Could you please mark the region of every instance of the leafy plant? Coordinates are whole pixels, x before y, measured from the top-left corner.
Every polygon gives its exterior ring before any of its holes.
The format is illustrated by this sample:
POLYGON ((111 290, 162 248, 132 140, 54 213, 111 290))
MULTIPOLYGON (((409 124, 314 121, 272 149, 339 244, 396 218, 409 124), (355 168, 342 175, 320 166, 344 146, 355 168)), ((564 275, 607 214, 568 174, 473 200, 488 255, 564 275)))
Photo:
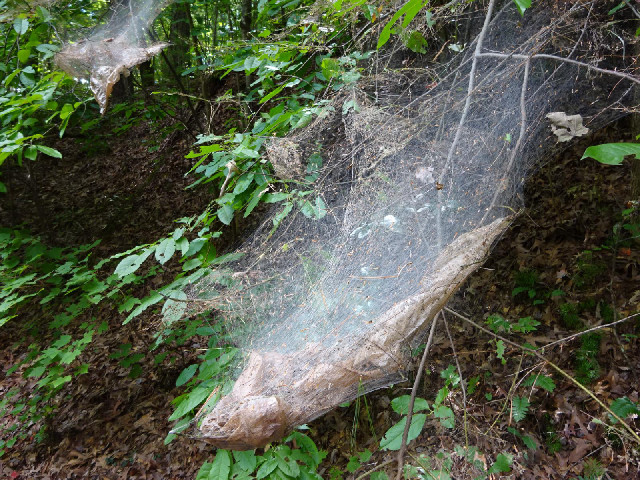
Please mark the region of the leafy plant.
POLYGON ((601 336, 596 333, 589 333, 581 336, 581 346, 576 352, 575 356, 576 374, 576 379, 583 384, 589 384, 596 380, 600 375, 600 366, 597 359, 600 350, 601 336))
POLYGON ((248 478, 265 479, 296 478, 305 479, 322 479, 315 471, 326 456, 326 452, 319 450, 313 441, 307 436, 299 432, 292 432, 282 443, 267 450, 261 456, 251 451, 234 451, 218 450, 214 462, 205 462, 200 469, 195 480, 250 479, 248 478), (287 444, 295 442, 297 448, 293 449, 287 444))

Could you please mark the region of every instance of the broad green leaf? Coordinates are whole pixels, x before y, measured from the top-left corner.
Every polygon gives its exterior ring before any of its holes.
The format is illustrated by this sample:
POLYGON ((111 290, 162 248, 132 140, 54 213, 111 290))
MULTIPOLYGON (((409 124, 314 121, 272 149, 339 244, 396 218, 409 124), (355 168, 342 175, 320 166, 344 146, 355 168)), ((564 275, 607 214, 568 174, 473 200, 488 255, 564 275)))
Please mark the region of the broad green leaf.
POLYGON ((519 397, 515 396, 517 397, 513 397, 512 404, 512 415, 515 421, 518 422, 522 420, 526 417, 529 407, 529 400, 525 397, 519 397))
POLYGON ((176 242, 176 248, 180 250, 180 251, 183 256, 188 252, 189 246, 189 242, 187 238, 185 237, 180 237, 176 242))
POLYGON ((527 378, 523 385, 528 387, 529 386, 534 386, 542 388, 550 393, 554 391, 556 387, 555 383, 551 377, 544 375, 540 375, 534 376, 532 375, 527 378))
POLYGON ((498 359, 500 359, 503 364, 507 363, 505 357, 504 359, 504 354, 506 350, 505 342, 501 340, 497 340, 496 343, 496 355, 498 359))
POLYGON ((427 40, 424 37, 421 32, 416 30, 411 33, 406 40, 406 45, 412 52, 424 54, 427 53, 426 47, 428 46, 427 40))
POLYGON ((160 264, 164 264, 172 257, 175 252, 176 248, 176 244, 173 238, 169 237, 164 239, 155 249, 155 258, 160 264))
POLYGON ((159 302, 165 298, 157 292, 154 292, 142 300, 141 304, 136 307, 128 316, 122 324, 127 324, 134 318, 144 311, 149 307, 159 302))
POLYGON ((135 272, 141 265, 148 256, 149 255, 144 256, 144 254, 134 254, 126 257, 120 261, 114 272, 117 275, 121 278, 125 276, 135 272))
POLYGON ((180 320, 183 316, 186 310, 187 302, 186 304, 187 296, 183 291, 175 291, 170 294, 170 297, 165 302, 162 309, 163 319, 168 322, 172 322, 180 320))
POLYGON ((513 0, 521 16, 524 16, 526 9, 531 7, 531 0, 513 0))
POLYGON ((29 21, 25 18, 16 18, 13 23, 13 27, 16 32, 17 32, 19 36, 24 34, 28 31, 29 25, 29 21))
MULTIPOLYGON (((624 419, 633 414, 640 415, 640 405, 631 401, 627 396, 620 398, 613 401, 610 407, 612 411, 622 419, 624 419)), ((614 418, 611 419, 615 423, 618 421, 614 418)))
MULTIPOLYGON (((385 450, 399 450, 401 446, 404 429, 407 421, 407 417, 405 417, 389 429, 380 443, 380 449, 385 450)), ((426 414, 418 414, 413 416, 409 429, 407 443, 418 437, 423 427, 426 420, 426 414)))
POLYGON ((209 389, 201 388, 196 388, 185 397, 174 412, 169 418, 170 421, 176 420, 182 417, 188 413, 201 403, 208 397, 211 392, 209 389))
POLYGON ((256 468, 257 464, 257 458, 254 451, 234 451, 233 455, 235 462, 240 468, 249 473, 253 473, 256 468))
POLYGON ((258 204, 262 196, 265 192, 265 188, 259 187, 252 193, 251 198, 245 210, 244 217, 245 219, 249 215, 258 204))
POLYGON ((30 49, 22 49, 20 50, 19 50, 17 55, 18 59, 21 63, 26 63, 30 57, 31 51, 30 49))
POLYGON ((455 424, 455 419, 452 409, 444 405, 440 405, 435 408, 434 412, 434 416, 439 419, 440 423, 446 428, 454 428, 455 424))
POLYGON ((277 460, 272 457, 262 464, 258 470, 256 475, 256 479, 259 480, 265 478, 273 472, 277 467, 277 460))
POLYGON ((234 210, 232 206, 226 204, 217 210, 217 215, 219 220, 226 225, 230 225, 230 224, 233 219, 234 214, 234 210))
POLYGON ((327 80, 331 80, 331 79, 340 75, 341 71, 340 65, 337 59, 329 58, 324 58, 321 63, 322 74, 327 80))
POLYGON ((277 193, 267 194, 264 197, 264 202, 267 203, 275 203, 280 202, 284 200, 287 200, 290 196, 291 195, 283 192, 275 192, 277 193))
POLYGON ((501 453, 497 455, 495 463, 491 467, 488 471, 489 474, 494 473, 506 473, 511 470, 511 466, 513 462, 513 455, 501 453))
POLYGON ((537 326, 541 323, 531 317, 525 317, 521 318, 517 322, 512 325, 512 331, 520 333, 529 333, 535 331, 537 326))
POLYGON ((273 218, 273 227, 270 233, 271 235, 278 228, 280 224, 287 216, 292 210, 294 206, 292 202, 286 202, 284 205, 284 209, 273 218))
POLYGON ((626 156, 634 155, 636 159, 640 159, 640 144, 632 143, 610 143, 596 146, 592 146, 586 149, 581 159, 592 158, 604 164, 613 165, 620 165, 626 156))
MULTIPOLYGON (((408 415, 408 408, 410 400, 410 395, 403 395, 392 400, 391 405, 394 411, 399 414, 404 415, 408 415)), ((416 412, 424 411, 429 409, 429 405, 427 401, 423 398, 417 397, 415 400, 413 411, 416 412)))
POLYGON ((370 477, 370 480, 389 480, 389 479, 388 475, 384 472, 373 472, 370 477))
POLYGON ((246 191, 253 181, 254 175, 251 173, 247 174, 244 174, 238 179, 233 191, 234 194, 238 195, 246 191))
POLYGON ((278 87, 262 98, 259 102, 259 104, 262 104, 266 102, 282 91, 284 89, 285 85, 283 84, 278 87))
POLYGON ((192 364, 183 370, 180 374, 176 381, 176 385, 177 387, 181 386, 187 382, 193 377, 195 373, 198 368, 198 364, 192 364))
POLYGON ((25 158, 34 161, 37 159, 38 150, 36 146, 31 145, 26 148, 25 147, 24 154, 25 158))
POLYGON ((402 28, 406 28, 417 14, 428 2, 428 0, 425 1, 421 0, 410 0, 398 10, 383 28, 380 34, 376 48, 379 49, 388 41, 392 32, 392 29, 396 23, 403 15, 405 16, 402 23, 402 28))
POLYGON ((231 468, 231 457, 228 451, 224 450, 217 450, 215 459, 211 466, 211 468, 208 476, 208 480, 228 480, 231 468))
POLYGON ((57 150, 49 147, 38 145, 35 147, 41 152, 45 154, 54 158, 62 158, 62 154, 57 150))

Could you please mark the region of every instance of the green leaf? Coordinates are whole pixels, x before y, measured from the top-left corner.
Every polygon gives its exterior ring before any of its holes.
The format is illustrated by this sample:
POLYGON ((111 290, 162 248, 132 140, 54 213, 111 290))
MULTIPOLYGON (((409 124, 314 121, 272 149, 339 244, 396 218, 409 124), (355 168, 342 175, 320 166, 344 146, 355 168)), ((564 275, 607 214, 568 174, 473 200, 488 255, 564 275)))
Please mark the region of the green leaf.
POLYGON ((216 456, 214 462, 212 463, 210 471, 208 477, 209 480, 225 480, 229 478, 231 467, 231 456, 228 451, 224 450, 217 450, 216 456))
POLYGON ((49 147, 38 145, 35 147, 41 152, 45 154, 54 158, 62 158, 62 154, 57 150, 49 147))
POLYGON ((328 58, 324 58, 321 63, 321 67, 323 76, 328 80, 329 80, 340 75, 341 71, 340 65, 338 59, 328 58))
POLYGON ((176 248, 176 244, 173 238, 169 237, 164 239, 155 249, 155 258, 160 264, 164 264, 172 257, 175 252, 176 248))
MULTIPOLYGON (((384 450, 399 450, 401 446, 403 432, 407 421, 407 417, 405 417, 389 429, 380 443, 380 448, 384 450)), ((426 420, 426 414, 418 414, 413 416, 409 429, 409 435, 408 433, 407 443, 418 437, 423 427, 426 420)))
POLYGON ((487 473, 491 474, 492 473, 506 473, 510 471, 513 460, 513 456, 509 454, 504 454, 502 453, 497 455, 496 461, 490 468, 487 473))
POLYGON ((267 203, 275 203, 280 202, 284 200, 287 200, 290 196, 291 195, 283 192, 275 192, 277 193, 268 194, 264 196, 264 202, 267 203))
MULTIPOLYGON (((408 408, 410 400, 410 395, 403 395, 392 400, 391 405, 395 412, 401 415, 408 415, 408 408)), ((427 401, 423 398, 417 397, 414 404, 414 412, 424 411, 429 409, 429 405, 427 401)))
POLYGON ((626 156, 634 155, 636 159, 640 159, 640 144, 632 143, 612 143, 608 144, 604 144, 587 148, 581 159, 592 158, 604 164, 613 165, 620 165, 626 156))
POLYGON ((422 33, 416 30, 412 32, 406 40, 406 45, 412 52, 424 54, 427 53, 426 48, 428 44, 422 33))
POLYGON ((496 343, 496 354, 497 358, 501 360, 504 365, 506 363, 506 359, 504 357, 505 350, 506 348, 504 342, 501 340, 497 340, 496 343))
POLYGON ((246 191, 253 181, 254 174, 250 173, 251 174, 244 174, 238 179, 233 191, 234 194, 238 195, 246 191))
POLYGON ((511 328, 511 324, 501 316, 497 314, 488 316, 485 322, 493 332, 498 333, 501 331, 509 331, 511 328))
POLYGON ((266 102, 282 91, 284 89, 285 85, 283 84, 278 87, 262 98, 259 102, 259 104, 262 104, 266 102))
POLYGON ((537 330, 536 326, 540 325, 540 322, 530 317, 519 318, 518 322, 512 325, 512 331, 520 333, 529 333, 537 330))
POLYGON ((531 7, 531 0, 513 0, 521 16, 524 16, 526 9, 531 7))
POLYGON ((535 376, 529 376, 523 384, 523 385, 528 387, 534 385, 538 387, 542 388, 550 393, 554 391, 556 387, 555 383, 550 376, 542 375, 535 376))
POLYGON ((455 424, 455 418, 452 410, 448 407, 443 405, 438 405, 434 411, 434 416, 439 419, 441 425, 445 427, 450 429, 454 428, 455 424))
POLYGON ((179 320, 183 317, 187 304, 186 302, 187 298, 186 294, 182 291, 174 291, 169 295, 170 297, 165 302, 162 309, 163 320, 170 323, 179 320))
POLYGON ((361 467, 361 463, 358 457, 356 456, 351 456, 348 463, 346 469, 349 473, 353 473, 361 467))
POLYGON ((256 479, 259 480, 266 477, 272 473, 276 469, 278 464, 276 459, 272 457, 261 465, 256 475, 256 479))
POLYGON ((170 421, 176 420, 182 417, 188 413, 201 403, 208 397, 211 392, 209 389, 201 388, 196 388, 186 396, 173 413, 169 418, 170 421))
POLYGON ((157 292, 153 291, 148 297, 144 298, 138 306, 128 315, 123 324, 127 324, 134 318, 144 311, 149 307, 159 302, 165 298, 157 292))
POLYGON ((185 237, 180 237, 176 242, 176 248, 180 250, 180 251, 183 256, 188 252, 189 246, 190 245, 188 239, 185 237))
POLYGON ((26 63, 28 60, 31 54, 31 50, 29 49, 23 49, 19 50, 17 55, 18 59, 21 63, 26 63))
POLYGON ((612 15, 625 6, 626 2, 624 1, 622 1, 615 7, 610 10, 609 9, 608 15, 612 15))
POLYGON ((28 31, 29 25, 29 21, 25 18, 16 18, 13 23, 13 24, 14 29, 18 35, 22 35, 26 33, 28 31))
POLYGON ((219 220, 226 225, 230 225, 230 224, 233 219, 234 214, 234 210, 232 206, 226 204, 217 210, 217 215, 219 220))
POLYGON ((192 364, 183 370, 180 374, 176 381, 176 387, 181 386, 187 382, 193 377, 195 373, 198 368, 198 364, 192 364))
POLYGON ((258 204, 262 196, 265 192, 264 187, 259 187, 252 193, 251 198, 245 210, 244 217, 245 219, 249 215, 258 204))
POLYGON ((257 458, 254 451, 234 451, 233 455, 235 462, 240 468, 249 473, 253 473, 256 468, 257 464, 257 458))
POLYGON ((513 397, 512 404, 512 415, 515 421, 518 422, 522 420, 526 417, 529 407, 529 400, 525 397, 519 397, 515 396, 517 397, 513 397))
POLYGON ((370 480, 389 480, 388 475, 384 472, 373 472, 370 477, 370 480))
POLYGON ((388 41, 392 32, 392 29, 399 19, 405 14, 402 24, 402 28, 406 28, 417 14, 428 2, 428 0, 424 1, 420 0, 410 0, 398 10, 383 28, 380 34, 376 48, 379 49, 388 41))
MULTIPOLYGON (((613 401, 610 407, 615 414, 622 419, 624 419, 633 414, 640 415, 640 410, 639 405, 633 402, 626 396, 621 398, 620 398, 613 401)), ((612 418, 613 423, 617 423, 617 419, 612 418)))
POLYGON ((273 227, 270 233, 271 235, 278 228, 280 224, 288 215, 292 211, 293 207, 293 202, 286 202, 284 205, 284 209, 273 218, 273 227))
POLYGON ((121 278, 125 276, 135 272, 139 268, 146 258, 142 259, 142 255, 133 254, 126 257, 120 261, 114 272, 117 275, 121 278))

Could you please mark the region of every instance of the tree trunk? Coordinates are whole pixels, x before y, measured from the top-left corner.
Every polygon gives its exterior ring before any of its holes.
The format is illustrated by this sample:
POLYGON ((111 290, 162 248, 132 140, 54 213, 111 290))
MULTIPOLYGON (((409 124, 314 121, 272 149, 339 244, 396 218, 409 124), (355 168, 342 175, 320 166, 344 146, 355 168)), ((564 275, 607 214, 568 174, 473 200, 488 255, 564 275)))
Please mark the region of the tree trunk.
POLYGON ((169 36, 169 41, 172 45, 168 50, 168 55, 176 71, 181 74, 188 65, 188 60, 189 42, 191 38, 190 15, 190 4, 185 2, 183 3, 177 3, 173 5, 173 11, 171 17, 171 22, 169 36))
MULTIPOLYGON (((631 189, 632 199, 636 201, 640 201, 640 160, 634 158, 632 161, 631 170, 631 189)), ((637 112, 632 115, 631 123, 633 140, 637 142, 636 138, 640 133, 640 112, 637 112)), ((640 108, 640 89, 637 85, 634 89, 633 99, 636 109, 640 108)), ((640 42, 636 42, 633 48, 633 51, 636 62, 640 62, 640 42)))
MULTIPOLYGON (((113 105, 127 101, 133 94, 133 83, 130 78, 124 75, 120 75, 120 79, 114 86, 108 102, 113 105)), ((125 8, 129 5, 130 0, 110 0, 110 6, 113 10, 125 8)))
POLYGON ((240 27, 242 38, 245 40, 249 38, 249 34, 252 28, 252 0, 242 0, 241 7, 241 12, 240 27))

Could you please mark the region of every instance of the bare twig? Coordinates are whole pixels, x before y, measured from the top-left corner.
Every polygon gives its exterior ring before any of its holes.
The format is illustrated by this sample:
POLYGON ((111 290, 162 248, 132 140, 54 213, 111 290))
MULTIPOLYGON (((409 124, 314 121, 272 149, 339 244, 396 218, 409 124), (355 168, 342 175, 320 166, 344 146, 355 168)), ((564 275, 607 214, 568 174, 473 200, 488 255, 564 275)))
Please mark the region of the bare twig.
POLYGON ((629 0, 624 0, 626 4, 632 11, 636 17, 640 18, 640 14, 636 8, 631 4, 629 0))
POLYGON ((480 325, 469 318, 462 315, 446 307, 442 309, 461 319, 490 335, 503 341, 503 342, 533 355, 550 366, 568 380, 590 397, 604 409, 614 418, 623 425, 625 429, 629 432, 635 441, 640 445, 640 435, 636 432, 620 417, 607 406, 589 390, 565 371, 542 355, 536 350, 519 344, 503 337, 480 325))
POLYGON ((443 320, 454 358, 457 368, 460 379, 460 383, 462 392, 463 400, 463 411, 464 427, 465 447, 469 448, 468 435, 467 412, 467 406, 466 387, 464 381, 462 372, 451 333, 450 332, 447 320, 443 311, 442 316, 443 320))
POLYGON ((357 479, 354 480, 362 480, 373 473, 377 471, 394 462, 394 459, 390 459, 376 466, 370 470, 355 478, 357 479))
MULTIPOLYGON (((530 66, 530 61, 528 57, 525 62, 525 68, 520 97, 520 116, 521 114, 520 130, 517 142, 511 154, 505 173, 509 173, 520 150, 524 137, 526 133, 527 125, 526 96, 528 85, 530 66)), ((495 205, 498 197, 507 187, 506 182, 498 188, 496 188, 490 205, 487 209, 480 223, 482 225, 495 205)))
POLYGON ((412 419, 415 400, 417 394, 417 390, 419 385, 424 367, 429 350, 432 343, 438 316, 442 313, 440 312, 434 316, 429 335, 417 373, 414 382, 408 407, 408 412, 402 438, 401 446, 397 456, 397 471, 396 480, 401 480, 404 460, 407 444, 409 429, 412 419))
POLYGON ((561 343, 567 342, 573 339, 594 331, 600 330, 611 327, 637 317, 640 316, 640 312, 639 312, 607 324, 597 326, 580 332, 558 340, 547 344, 541 347, 543 350, 551 346, 561 343))
MULTIPOLYGON (((485 17, 482 29, 478 37, 470 71, 466 98, 461 117, 452 143, 447 156, 447 159, 437 181, 438 184, 443 184, 445 174, 448 169, 461 136, 463 127, 469 112, 472 96, 475 86, 475 76, 477 69, 478 59, 481 55, 483 43, 491 18, 495 4, 495 0, 490 0, 485 17)), ((436 211, 437 219, 437 243, 438 251, 442 250, 442 235, 441 216, 443 193, 442 188, 437 191, 438 207, 436 211)))
POLYGON ((571 64, 586 68, 597 72, 615 76, 640 84, 640 78, 634 76, 626 73, 615 70, 606 69, 594 66, 587 63, 560 56, 548 54, 535 54, 531 55, 498 53, 494 52, 486 52, 484 53, 480 53, 476 56, 482 57, 507 59, 510 58, 526 60, 527 59, 548 59, 571 64))

